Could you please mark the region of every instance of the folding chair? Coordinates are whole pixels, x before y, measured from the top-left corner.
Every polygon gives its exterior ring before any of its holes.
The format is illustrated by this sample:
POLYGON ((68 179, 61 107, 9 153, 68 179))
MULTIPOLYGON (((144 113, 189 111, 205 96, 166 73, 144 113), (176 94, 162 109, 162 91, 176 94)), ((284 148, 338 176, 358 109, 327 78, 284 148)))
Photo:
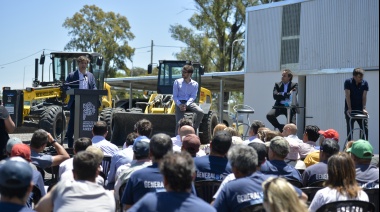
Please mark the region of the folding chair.
POLYGON ((331 202, 321 206, 316 212, 329 212, 344 211, 355 212, 353 211, 373 212, 375 211, 375 206, 373 203, 364 201, 356 200, 347 200, 345 201, 341 201, 331 202))
POLYGON ((265 212, 266 210, 265 211, 264 207, 262 203, 258 204, 256 204, 247 206, 241 209, 240 208, 240 212, 265 212))
POLYGON ((219 187, 222 181, 210 180, 204 180, 200 181, 197 181, 194 183, 197 194, 198 197, 209 203, 211 203, 214 194, 215 194, 219 187))

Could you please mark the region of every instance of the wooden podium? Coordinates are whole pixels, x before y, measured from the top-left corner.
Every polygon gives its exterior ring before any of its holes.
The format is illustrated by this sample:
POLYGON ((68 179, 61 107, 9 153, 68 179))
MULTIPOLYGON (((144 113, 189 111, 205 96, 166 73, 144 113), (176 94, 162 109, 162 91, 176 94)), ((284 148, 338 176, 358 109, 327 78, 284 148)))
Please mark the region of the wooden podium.
POLYGON ((107 95, 107 90, 100 90, 78 89, 71 89, 65 92, 69 95, 74 95, 75 97, 74 108, 75 106, 74 130, 74 141, 82 137, 86 137, 91 138, 93 137, 92 133, 92 129, 94 125, 94 123, 98 121, 98 109, 100 106, 99 96, 107 95))

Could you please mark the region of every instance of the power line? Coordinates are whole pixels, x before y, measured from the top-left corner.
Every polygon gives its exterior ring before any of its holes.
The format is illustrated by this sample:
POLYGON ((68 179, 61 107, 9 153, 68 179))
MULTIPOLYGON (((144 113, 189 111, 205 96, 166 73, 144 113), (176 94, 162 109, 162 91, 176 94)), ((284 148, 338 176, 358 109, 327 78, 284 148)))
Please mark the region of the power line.
POLYGON ((173 46, 159 45, 155 45, 153 46, 160 47, 164 47, 177 48, 187 48, 189 47, 179 46, 173 46))
MULTIPOLYGON (((4 64, 0 64, 0 66, 8 65, 11 64, 21 61, 30 57, 42 51, 44 52, 45 51, 54 52, 58 52, 59 50, 43 49, 41 50, 40 50, 37 52, 23 58, 10 62, 4 64)), ((46 53, 45 55, 47 55, 46 53)))

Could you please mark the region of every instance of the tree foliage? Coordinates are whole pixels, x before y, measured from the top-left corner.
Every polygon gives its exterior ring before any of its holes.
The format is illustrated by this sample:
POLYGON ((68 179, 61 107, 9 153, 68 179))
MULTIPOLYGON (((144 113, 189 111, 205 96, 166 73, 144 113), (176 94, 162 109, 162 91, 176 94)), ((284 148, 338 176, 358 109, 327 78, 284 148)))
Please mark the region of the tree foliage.
POLYGON ((246 7, 257 5, 258 0, 238 0, 234 1, 226 0, 195 0, 196 13, 188 20, 193 28, 188 28, 178 24, 170 26, 170 31, 174 39, 184 42, 189 47, 182 49, 176 55, 177 59, 186 60, 192 60, 201 62, 205 67, 207 71, 224 71, 231 70, 231 53, 233 48, 232 64, 233 70, 241 70, 244 66, 244 59, 242 53, 244 50, 244 42, 238 42, 237 39, 244 39, 245 29, 245 11, 246 7))
POLYGON ((128 45, 128 41, 133 40, 135 35, 130 30, 130 26, 126 17, 119 14, 115 14, 114 12, 105 12, 100 8, 94 5, 85 5, 80 11, 74 14, 72 18, 67 18, 63 24, 63 26, 69 30, 68 34, 72 36, 71 40, 67 44, 64 49, 73 51, 98 52, 103 55, 106 67, 106 77, 116 77, 116 71, 121 69, 127 72, 128 68, 126 67, 125 60, 127 59, 131 61, 134 54, 135 49, 128 45))

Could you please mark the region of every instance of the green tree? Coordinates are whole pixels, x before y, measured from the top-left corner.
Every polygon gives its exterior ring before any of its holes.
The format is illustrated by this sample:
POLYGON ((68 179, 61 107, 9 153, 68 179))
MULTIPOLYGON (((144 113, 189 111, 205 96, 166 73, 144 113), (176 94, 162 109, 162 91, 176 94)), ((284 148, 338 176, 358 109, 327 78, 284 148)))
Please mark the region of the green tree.
POLYGON ((101 53, 104 58, 106 69, 106 77, 116 77, 116 70, 123 70, 127 73, 128 68, 126 67, 125 60, 127 59, 131 61, 134 54, 135 49, 128 45, 128 41, 133 40, 135 35, 130 30, 130 26, 126 17, 119 14, 115 14, 114 12, 105 12, 100 8, 94 5, 85 5, 80 11, 74 14, 72 18, 67 18, 63 24, 63 26, 69 30, 68 34, 72 36, 71 40, 67 44, 64 49, 74 51, 92 51, 101 53))
POLYGON ((238 0, 234 1, 226 0, 195 0, 196 13, 188 20, 193 28, 188 28, 178 24, 169 26, 172 38, 183 42, 189 47, 182 49, 176 55, 177 59, 187 59, 201 62, 205 67, 207 71, 225 71, 230 70, 232 46, 233 44, 233 70, 241 70, 244 66, 244 59, 242 55, 244 48, 244 42, 233 42, 238 39, 244 39, 245 29, 245 11, 246 7, 253 6, 259 3, 257 0, 238 0))

